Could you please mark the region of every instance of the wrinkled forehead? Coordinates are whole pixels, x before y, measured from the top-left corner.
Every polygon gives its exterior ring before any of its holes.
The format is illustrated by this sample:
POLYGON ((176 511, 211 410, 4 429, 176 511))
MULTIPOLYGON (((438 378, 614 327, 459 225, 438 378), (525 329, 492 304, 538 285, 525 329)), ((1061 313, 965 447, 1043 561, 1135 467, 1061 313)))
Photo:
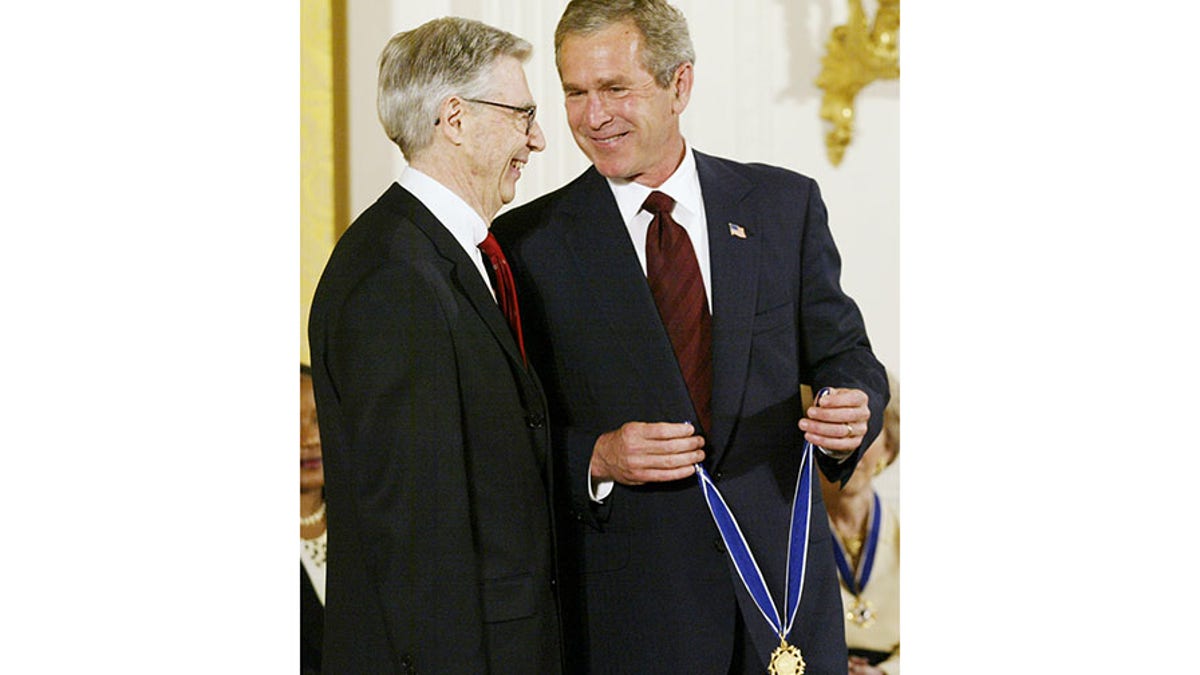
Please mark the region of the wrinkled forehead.
POLYGON ((639 84, 653 77, 643 63, 643 38, 640 31, 633 24, 617 23, 595 33, 567 35, 559 52, 558 69, 564 88, 586 89, 610 86, 639 84))
POLYGON ((490 94, 506 103, 524 107, 535 105, 524 71, 523 64, 515 58, 508 56, 502 56, 493 63, 488 87, 490 94))

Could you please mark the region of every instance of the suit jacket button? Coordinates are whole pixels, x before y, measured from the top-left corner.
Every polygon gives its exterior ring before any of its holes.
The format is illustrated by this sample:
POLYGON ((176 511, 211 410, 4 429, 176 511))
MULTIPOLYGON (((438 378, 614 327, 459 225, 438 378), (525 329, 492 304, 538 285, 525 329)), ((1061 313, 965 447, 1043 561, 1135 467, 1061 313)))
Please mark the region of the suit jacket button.
POLYGON ((726 549, 723 540, 719 537, 714 540, 714 546, 717 551, 721 553, 725 553, 726 549))
POLYGON ((538 429, 543 427, 545 422, 545 418, 542 414, 535 412, 526 416, 526 422, 528 427, 532 429, 538 429))

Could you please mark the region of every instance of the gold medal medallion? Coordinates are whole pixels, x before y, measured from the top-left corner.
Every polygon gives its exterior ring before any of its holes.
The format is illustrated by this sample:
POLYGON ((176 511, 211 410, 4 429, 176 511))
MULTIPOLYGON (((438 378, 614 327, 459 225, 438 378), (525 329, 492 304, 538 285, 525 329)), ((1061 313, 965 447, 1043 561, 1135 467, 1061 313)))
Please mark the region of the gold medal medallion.
POLYGON ((803 675, 805 668, 805 663, 798 648, 787 644, 786 640, 781 639, 781 645, 775 649, 771 656, 768 671, 770 675, 803 675))
POLYGON ((847 620, 862 628, 869 628, 874 622, 876 618, 876 613, 872 603, 869 601, 856 597, 854 605, 846 612, 846 616, 847 620))

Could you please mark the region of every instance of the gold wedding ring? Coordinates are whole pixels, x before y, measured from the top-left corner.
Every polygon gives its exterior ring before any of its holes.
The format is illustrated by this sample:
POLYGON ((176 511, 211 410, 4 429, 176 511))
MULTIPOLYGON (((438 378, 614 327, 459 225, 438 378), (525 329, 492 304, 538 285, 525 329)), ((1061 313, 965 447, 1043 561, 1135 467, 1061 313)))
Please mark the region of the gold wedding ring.
POLYGON ((850 424, 844 423, 847 432, 845 437, 848 438, 854 435, 853 428, 850 424))

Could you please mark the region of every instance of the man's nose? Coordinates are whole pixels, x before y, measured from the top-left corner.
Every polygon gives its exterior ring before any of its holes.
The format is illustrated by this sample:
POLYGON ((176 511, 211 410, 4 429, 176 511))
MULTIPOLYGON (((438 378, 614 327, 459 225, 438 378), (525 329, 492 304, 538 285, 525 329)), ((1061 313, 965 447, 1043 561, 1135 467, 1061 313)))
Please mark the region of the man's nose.
POLYGON ((534 120, 527 140, 527 145, 532 151, 541 152, 546 146, 546 140, 542 129, 537 120, 534 120))
POLYGON ((602 98, 598 93, 590 93, 588 97, 585 111, 586 121, 591 128, 599 128, 612 119, 608 112, 606 104, 602 98))

